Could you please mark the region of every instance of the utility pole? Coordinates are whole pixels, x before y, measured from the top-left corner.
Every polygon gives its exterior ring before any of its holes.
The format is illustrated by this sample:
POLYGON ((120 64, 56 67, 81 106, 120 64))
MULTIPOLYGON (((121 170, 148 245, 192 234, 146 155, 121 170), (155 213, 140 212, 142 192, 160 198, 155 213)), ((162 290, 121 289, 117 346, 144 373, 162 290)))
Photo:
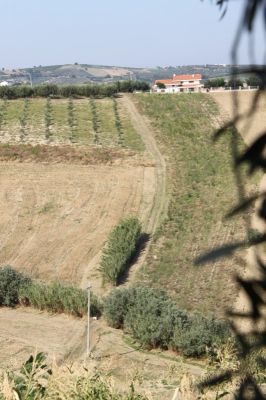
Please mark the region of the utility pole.
POLYGON ((88 297, 87 314, 87 342, 86 353, 87 359, 90 355, 90 294, 91 286, 89 283, 87 289, 88 293, 88 297))

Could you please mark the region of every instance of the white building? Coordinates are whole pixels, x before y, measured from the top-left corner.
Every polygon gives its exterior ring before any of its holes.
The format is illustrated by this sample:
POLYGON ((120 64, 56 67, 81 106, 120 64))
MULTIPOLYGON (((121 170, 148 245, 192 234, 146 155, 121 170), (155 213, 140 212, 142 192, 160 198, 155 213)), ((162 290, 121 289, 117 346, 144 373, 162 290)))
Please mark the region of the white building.
POLYGON ((178 75, 174 74, 172 79, 168 79, 156 80, 152 88, 152 92, 163 93, 170 93, 191 92, 199 92, 204 85, 200 83, 202 78, 201 74, 183 75, 178 75))
POLYGON ((0 86, 9 86, 9 83, 6 81, 2 81, 1 83, 0 81, 0 86))

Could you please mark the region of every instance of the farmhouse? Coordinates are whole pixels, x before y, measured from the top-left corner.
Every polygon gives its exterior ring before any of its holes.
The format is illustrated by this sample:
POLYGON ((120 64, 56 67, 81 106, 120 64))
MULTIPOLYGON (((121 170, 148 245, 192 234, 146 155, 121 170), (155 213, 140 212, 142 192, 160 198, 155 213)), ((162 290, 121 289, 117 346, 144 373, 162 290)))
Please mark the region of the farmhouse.
POLYGON ((1 81, 0 84, 0 86, 9 86, 9 83, 6 81, 1 81))
POLYGON ((156 80, 152 88, 152 92, 163 93, 170 93, 191 92, 199 92, 203 86, 201 82, 202 77, 201 74, 179 75, 174 74, 172 79, 168 79, 156 80))

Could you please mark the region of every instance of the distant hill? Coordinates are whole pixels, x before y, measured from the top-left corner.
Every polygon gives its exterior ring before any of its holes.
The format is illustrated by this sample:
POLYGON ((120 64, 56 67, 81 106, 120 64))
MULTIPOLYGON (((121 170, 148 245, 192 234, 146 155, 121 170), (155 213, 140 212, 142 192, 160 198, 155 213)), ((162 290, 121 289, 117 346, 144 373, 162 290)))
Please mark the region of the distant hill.
MULTIPOLYGON (((111 82, 119 80, 144 80, 151 83, 156 79, 162 79, 170 77, 174 74, 181 74, 200 73, 206 79, 230 75, 231 70, 231 66, 223 64, 215 65, 200 65, 178 66, 171 66, 151 68, 137 68, 113 66, 109 66, 82 64, 72 64, 45 66, 34 66, 33 68, 17 69, 8 70, 3 68, 0 71, 0 81, 6 80, 12 84, 27 83, 32 79, 33 84, 51 83, 60 84, 80 84, 90 82, 111 82)), ((245 73, 248 67, 240 65, 236 67, 240 73, 245 73)))

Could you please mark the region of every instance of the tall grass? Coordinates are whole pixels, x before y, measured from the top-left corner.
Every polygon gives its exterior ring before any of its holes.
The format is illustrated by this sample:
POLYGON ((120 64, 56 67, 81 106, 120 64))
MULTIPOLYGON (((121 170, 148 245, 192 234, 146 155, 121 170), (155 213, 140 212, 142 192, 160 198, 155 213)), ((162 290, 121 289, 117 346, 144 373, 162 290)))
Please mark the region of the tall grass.
POLYGON ((141 225, 138 219, 134 217, 130 217, 121 220, 114 228, 109 235, 107 243, 103 251, 99 269, 102 275, 103 283, 107 282, 112 284, 117 285, 121 277, 125 272, 133 256, 135 255, 141 235, 141 225))
POLYGON ((51 368, 48 363, 44 353, 37 353, 29 358, 21 367, 19 371, 6 371, 0 374, 0 400, 14 399, 25 400, 49 400, 54 399, 61 400, 65 399, 72 400, 147 400, 147 398, 136 393, 132 382, 127 393, 120 393, 111 385, 103 371, 101 374, 89 371, 89 368, 68 367, 59 367, 54 363, 51 368))
MULTIPOLYGON (((78 317, 83 317, 87 312, 87 292, 84 290, 70 286, 65 286, 59 283, 55 283, 47 285, 41 283, 31 282, 31 283, 21 288, 19 292, 19 302, 24 305, 28 305, 41 310, 46 310, 53 313, 66 313, 78 317)), ((97 298, 92 293, 91 298, 90 312, 92 316, 99 316, 101 311, 101 307, 97 298)))
MULTIPOLYGON (((32 280, 23 274, 16 271, 9 266, 0 267, 0 306, 6 306, 13 307, 19 304, 21 305, 28 306, 55 313, 66 313, 78 317, 86 316, 87 310, 87 291, 71 286, 67 286, 57 282, 50 284, 39 283, 32 280)), ((100 316, 102 309, 101 303, 95 295, 91 292, 90 311, 92 316, 100 316)))

